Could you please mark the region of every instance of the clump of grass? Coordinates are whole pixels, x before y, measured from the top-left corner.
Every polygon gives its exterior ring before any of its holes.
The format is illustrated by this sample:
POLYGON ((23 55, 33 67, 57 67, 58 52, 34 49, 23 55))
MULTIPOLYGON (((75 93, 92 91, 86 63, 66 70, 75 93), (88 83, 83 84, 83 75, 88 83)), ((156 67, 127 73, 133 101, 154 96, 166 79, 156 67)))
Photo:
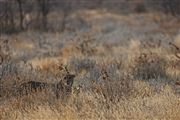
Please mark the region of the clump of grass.
POLYGON ((121 78, 114 80, 116 79, 110 78, 113 77, 109 75, 109 71, 108 73, 107 70, 103 68, 102 70, 101 68, 101 73, 98 79, 99 80, 92 80, 92 86, 91 90, 96 93, 102 95, 106 101, 110 102, 114 102, 118 101, 123 98, 128 98, 126 97, 130 96, 132 85, 132 81, 127 79, 123 79, 121 78))
POLYGON ((77 73, 81 73, 83 70, 88 71, 92 70, 95 66, 96 64, 94 60, 93 59, 85 58, 80 58, 82 59, 76 58, 72 58, 70 62, 70 64, 72 67, 77 73))
POLYGON ((167 64, 165 59, 156 53, 150 52, 148 53, 144 52, 146 53, 142 53, 134 59, 134 63, 132 69, 132 73, 135 78, 149 79, 160 78, 158 77, 162 78, 167 77, 166 70, 166 66, 167 64))

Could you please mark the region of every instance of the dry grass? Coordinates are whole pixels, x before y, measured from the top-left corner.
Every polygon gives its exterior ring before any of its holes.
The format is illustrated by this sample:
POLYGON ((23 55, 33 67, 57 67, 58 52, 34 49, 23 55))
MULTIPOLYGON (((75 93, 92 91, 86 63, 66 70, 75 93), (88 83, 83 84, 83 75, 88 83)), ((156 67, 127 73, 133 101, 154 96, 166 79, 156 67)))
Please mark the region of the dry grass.
MULTIPOLYGON (((179 96, 180 92, 179 82, 180 74, 180 59, 175 56, 175 53, 179 54, 177 50, 176 50, 165 41, 161 42, 165 44, 159 44, 155 39, 155 42, 147 41, 142 41, 137 38, 132 38, 127 44, 123 40, 122 43, 106 43, 99 40, 101 38, 96 37, 93 31, 96 26, 92 26, 92 30, 88 33, 80 33, 71 40, 63 42, 63 39, 67 33, 58 34, 58 35, 48 33, 44 34, 26 33, 29 35, 34 34, 37 36, 43 36, 45 39, 39 39, 35 36, 29 45, 24 40, 21 40, 21 37, 26 35, 14 35, 18 40, 14 40, 12 35, 9 39, 12 41, 4 46, 1 43, 1 48, 0 55, 3 55, 4 60, 0 67, 0 119, 5 120, 91 120, 103 120, 154 119, 180 120, 180 100, 179 96), (57 99, 51 90, 41 91, 22 96, 15 94, 18 86, 29 81, 35 81, 51 83, 55 83, 61 80, 66 71, 59 71, 59 66, 66 66, 69 70, 69 72, 76 75, 73 86, 73 90, 71 95, 65 99, 57 99), (46 39, 50 39, 50 36, 53 42, 46 41, 46 39), (7 50, 7 46, 11 49, 7 50), (61 37, 62 41, 59 40, 61 37)), ((92 11, 83 15, 87 14, 92 16, 86 21, 91 21, 94 19, 102 19, 113 16, 113 21, 121 19, 126 23, 132 22, 133 25, 140 25, 139 20, 131 21, 137 17, 132 15, 123 17, 111 14, 107 14, 99 12, 92 11)), ((179 39, 178 35, 173 43, 179 46, 179 39)), ((161 18, 155 18, 151 15, 146 15, 149 16, 148 20, 158 19, 156 22, 161 18)), ((100 30, 97 34, 102 34, 105 32, 100 30)))

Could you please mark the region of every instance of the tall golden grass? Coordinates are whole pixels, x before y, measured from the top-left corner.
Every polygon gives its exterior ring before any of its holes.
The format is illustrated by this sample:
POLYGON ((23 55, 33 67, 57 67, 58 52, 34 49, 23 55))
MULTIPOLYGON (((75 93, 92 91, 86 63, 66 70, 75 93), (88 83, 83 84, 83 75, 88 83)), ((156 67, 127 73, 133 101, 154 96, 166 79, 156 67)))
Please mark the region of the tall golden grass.
MULTIPOLYGON (((14 44, 14 42, 9 43, 11 53, 2 47, 0 54, 2 58, 0 62, 0 119, 3 120, 122 120, 155 119, 176 120, 180 120, 180 100, 179 96, 180 92, 179 80, 180 76, 180 60, 177 56, 180 52, 176 47, 179 47, 179 37, 171 44, 167 44, 168 47, 164 47, 160 42, 153 42, 149 44, 144 43, 139 40, 132 40, 128 45, 114 44, 103 44, 92 39, 90 35, 85 35, 79 40, 67 41, 61 49, 56 50, 56 56, 51 56, 51 54, 45 54, 45 56, 37 56, 38 52, 47 52, 40 49, 35 40, 30 46, 20 40, 17 41, 21 43, 14 44), (31 93, 26 95, 20 96, 15 92, 19 86, 30 81, 35 81, 45 83, 55 83, 60 81, 67 72, 68 71, 59 71, 59 67, 60 65, 68 67, 69 72, 76 75, 72 89, 72 94, 65 99, 57 99, 55 95, 51 89, 31 93), (30 49, 32 56, 26 56, 30 49), (26 49, 28 51, 21 51, 26 49), (18 45, 21 47, 18 49, 18 45)), ((96 13, 88 13, 92 15, 96 13)), ((125 18, 120 18, 127 20, 126 16, 125 18)))

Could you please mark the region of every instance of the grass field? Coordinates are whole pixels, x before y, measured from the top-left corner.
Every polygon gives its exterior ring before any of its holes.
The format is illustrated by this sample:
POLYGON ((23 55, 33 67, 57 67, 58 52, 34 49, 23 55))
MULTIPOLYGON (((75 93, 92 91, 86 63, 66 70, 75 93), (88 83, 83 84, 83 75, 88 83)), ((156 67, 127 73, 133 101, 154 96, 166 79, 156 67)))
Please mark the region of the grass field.
MULTIPOLYGON (((68 30, 62 33, 56 32, 40 32, 31 30, 11 35, 1 35, 0 54, 3 59, 0 66, 0 119, 3 120, 130 120, 146 119, 179 120, 180 118, 180 50, 177 49, 180 48, 180 21, 171 16, 166 16, 160 13, 154 14, 153 13, 121 15, 102 11, 88 10, 90 11, 80 11, 72 14, 67 25, 68 30), (60 99, 56 99, 55 95, 51 89, 32 93, 27 95, 20 96, 17 91, 21 84, 30 81, 36 81, 50 83, 56 83, 61 80, 66 71, 60 71, 58 66, 66 66, 71 74, 75 75, 74 83, 72 87, 72 95, 60 99), (76 21, 80 16, 84 23, 76 21)), ((56 16, 54 13, 49 15, 49 20, 58 19, 51 16, 56 16)))

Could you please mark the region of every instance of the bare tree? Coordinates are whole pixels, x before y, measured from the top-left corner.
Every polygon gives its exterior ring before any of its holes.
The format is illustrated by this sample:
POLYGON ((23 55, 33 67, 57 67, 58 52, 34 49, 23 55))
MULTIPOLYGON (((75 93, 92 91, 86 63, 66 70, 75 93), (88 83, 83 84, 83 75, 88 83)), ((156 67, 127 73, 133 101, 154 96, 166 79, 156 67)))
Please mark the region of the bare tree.
POLYGON ((2 32, 10 32, 14 31, 15 27, 14 16, 12 8, 12 4, 11 1, 9 1, 5 0, 3 4, 4 4, 4 8, 1 19, 2 19, 3 24, 2 28, 3 27, 2 29, 5 30, 2 32))
POLYGON ((20 27, 23 31, 24 28, 23 27, 23 18, 24 20, 23 12, 22 3, 23 5, 23 0, 16 0, 18 4, 19 13, 20 23, 20 27))
POLYGON ((61 32, 63 32, 66 28, 66 20, 68 16, 71 9, 71 2, 72 1, 68 0, 67 1, 62 3, 63 5, 62 10, 63 14, 61 26, 61 32))
POLYGON ((42 24, 42 28, 43 30, 47 30, 47 26, 48 20, 47 16, 48 16, 50 8, 50 3, 49 5, 50 1, 48 0, 38 0, 37 3, 38 1, 38 5, 40 9, 39 8, 39 12, 41 17, 42 24))
POLYGON ((173 15, 174 16, 180 15, 180 1, 178 0, 164 0, 162 3, 163 8, 165 12, 173 15))

